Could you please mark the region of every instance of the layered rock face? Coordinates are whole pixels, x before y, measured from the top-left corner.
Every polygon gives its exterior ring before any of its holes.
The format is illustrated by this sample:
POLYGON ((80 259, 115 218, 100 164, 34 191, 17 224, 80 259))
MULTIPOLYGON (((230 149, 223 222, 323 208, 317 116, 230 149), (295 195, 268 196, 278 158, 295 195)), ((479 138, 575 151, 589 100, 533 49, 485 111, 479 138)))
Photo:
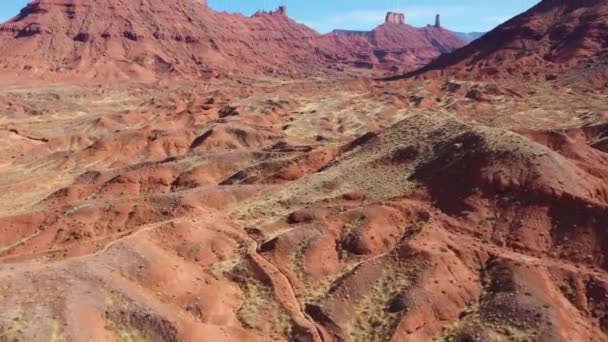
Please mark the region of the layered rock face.
POLYGON ((428 63, 442 54, 450 52, 464 45, 464 42, 455 36, 449 31, 441 28, 438 16, 435 25, 429 25, 422 28, 418 28, 405 24, 405 14, 390 12, 386 16, 386 22, 369 32, 336 30, 330 34, 334 37, 335 43, 342 51, 348 51, 350 63, 357 66, 372 68, 379 68, 393 71, 402 70, 412 70, 428 63))
POLYGON ((599 58, 607 43, 608 25, 605 20, 608 13, 608 2, 599 0, 576 1, 572 0, 544 0, 526 12, 509 20, 470 45, 464 48, 442 57, 435 62, 418 71, 414 75, 423 74, 428 77, 441 74, 468 78, 475 77, 500 77, 512 75, 524 75, 546 77, 547 73, 553 73, 573 69, 579 65, 599 58))
POLYGON ((207 9, 207 1, 195 0, 151 0, 145 3, 131 0, 38 0, 27 5, 19 15, 0 26, 0 67, 18 74, 31 73, 62 77, 110 78, 153 79, 160 77, 197 77, 219 73, 240 73, 247 74, 264 73, 297 75, 324 70, 333 58, 333 52, 322 46, 318 40, 321 36, 313 30, 288 18, 283 6, 273 15, 259 15, 249 19, 241 15, 220 13, 207 9))

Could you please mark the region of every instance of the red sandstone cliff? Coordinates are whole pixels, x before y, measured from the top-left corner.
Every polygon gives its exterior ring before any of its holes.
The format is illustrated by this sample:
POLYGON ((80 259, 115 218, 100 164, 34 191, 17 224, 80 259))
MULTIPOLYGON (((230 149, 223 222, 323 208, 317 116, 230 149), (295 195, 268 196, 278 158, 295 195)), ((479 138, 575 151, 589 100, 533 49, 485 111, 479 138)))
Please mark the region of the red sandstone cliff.
POLYGON ((608 13, 608 2, 604 0, 544 0, 526 12, 513 18, 469 45, 450 54, 445 55, 429 65, 406 76, 421 75, 432 77, 440 75, 464 78, 477 77, 502 77, 512 75, 525 75, 543 77, 553 73, 569 70, 600 58, 608 41, 608 24, 606 20, 608 13))
POLYGON ((317 32, 288 18, 284 8, 274 13, 260 13, 251 18, 236 14, 219 13, 207 8, 205 0, 151 0, 145 2, 126 0, 38 0, 30 3, 17 16, 0 26, 0 68, 12 73, 63 77, 110 78, 151 79, 170 76, 191 77, 234 72, 247 74, 264 73, 291 75, 308 74, 323 70, 334 60, 332 51, 315 42, 321 37, 317 32))

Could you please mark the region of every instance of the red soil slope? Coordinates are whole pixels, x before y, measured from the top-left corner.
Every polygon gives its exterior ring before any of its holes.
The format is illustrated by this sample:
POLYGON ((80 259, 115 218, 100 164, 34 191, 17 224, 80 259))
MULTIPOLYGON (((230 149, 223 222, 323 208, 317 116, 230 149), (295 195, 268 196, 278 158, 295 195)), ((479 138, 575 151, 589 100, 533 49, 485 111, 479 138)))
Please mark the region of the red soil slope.
POLYGON ((608 2, 600 0, 544 0, 528 11, 506 22, 473 43, 450 54, 445 55, 429 65, 407 76, 423 74, 428 77, 446 75, 463 78, 498 77, 513 75, 528 75, 544 77, 548 74, 571 69, 583 62, 592 59, 603 51, 607 41, 608 25, 605 20, 608 10, 608 2))

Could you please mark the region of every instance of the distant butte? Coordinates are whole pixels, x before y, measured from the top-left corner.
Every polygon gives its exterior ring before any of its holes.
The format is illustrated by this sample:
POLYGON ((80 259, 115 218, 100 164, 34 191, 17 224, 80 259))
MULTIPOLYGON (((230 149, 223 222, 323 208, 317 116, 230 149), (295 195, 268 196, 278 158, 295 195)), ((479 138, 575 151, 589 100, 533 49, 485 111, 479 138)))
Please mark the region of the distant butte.
POLYGON ((350 51, 348 55, 357 57, 351 59, 350 63, 359 67, 377 68, 389 70, 394 72, 398 70, 411 70, 415 68, 427 64, 442 54, 450 52, 465 45, 465 43, 450 32, 441 28, 440 18, 438 14, 435 19, 435 24, 420 28, 414 27, 405 23, 406 14, 388 11, 385 18, 385 23, 370 31, 335 30, 329 35, 334 37, 336 46, 340 47, 344 50, 350 51))
POLYGON ((406 23, 405 22, 405 15, 402 13, 392 12, 388 12, 386 16, 385 23, 402 24, 406 23))

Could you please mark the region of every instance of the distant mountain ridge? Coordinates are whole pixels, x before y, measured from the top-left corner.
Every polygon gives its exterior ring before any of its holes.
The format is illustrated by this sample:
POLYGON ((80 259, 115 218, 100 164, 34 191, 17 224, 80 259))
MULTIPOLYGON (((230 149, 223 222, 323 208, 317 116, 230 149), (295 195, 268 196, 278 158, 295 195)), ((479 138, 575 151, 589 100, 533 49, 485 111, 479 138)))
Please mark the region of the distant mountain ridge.
POLYGON ((470 32, 466 33, 462 32, 451 31, 451 33, 466 43, 470 43, 480 38, 487 33, 485 32, 470 32))

